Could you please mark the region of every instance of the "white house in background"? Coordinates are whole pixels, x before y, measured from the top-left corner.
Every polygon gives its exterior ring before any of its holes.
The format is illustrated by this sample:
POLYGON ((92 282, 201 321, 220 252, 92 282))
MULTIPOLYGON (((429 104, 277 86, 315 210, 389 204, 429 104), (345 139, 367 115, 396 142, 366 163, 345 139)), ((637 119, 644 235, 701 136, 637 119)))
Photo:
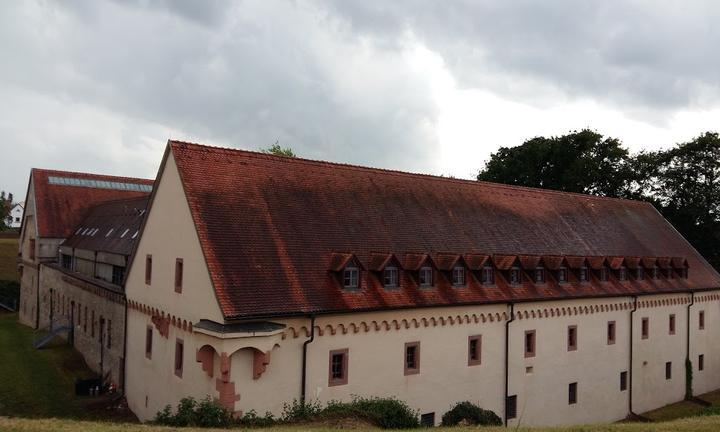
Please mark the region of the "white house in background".
POLYGON ((6 225, 11 228, 20 228, 21 226, 25 202, 21 202, 13 205, 13 206, 8 215, 6 225))

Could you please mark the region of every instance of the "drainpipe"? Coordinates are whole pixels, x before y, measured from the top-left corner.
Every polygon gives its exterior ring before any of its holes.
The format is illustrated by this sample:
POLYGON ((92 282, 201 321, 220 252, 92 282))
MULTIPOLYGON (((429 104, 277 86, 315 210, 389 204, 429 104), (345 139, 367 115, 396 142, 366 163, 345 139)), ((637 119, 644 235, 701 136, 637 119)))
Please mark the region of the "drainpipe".
POLYGON ((637 309, 637 296, 632 296, 633 302, 633 308, 630 313, 630 323, 629 352, 629 362, 628 385, 629 394, 628 403, 628 410, 629 412, 628 417, 636 416, 634 415, 632 402, 633 402, 632 394, 633 390, 633 332, 634 314, 637 309))
POLYGON ((125 302, 124 315, 125 313, 124 334, 123 357, 123 372, 122 381, 119 383, 121 387, 121 393, 124 397, 126 395, 125 384, 127 381, 127 369, 128 371, 127 362, 127 349, 128 327, 128 311, 127 298, 124 293, 125 302))
POLYGON ((39 285, 40 287, 39 280, 40 282, 42 264, 38 260, 37 269, 37 277, 35 282, 36 288, 36 297, 35 324, 35 328, 39 330, 40 328, 40 298, 39 285))
POLYGON ((505 365, 504 402, 504 424, 506 428, 508 424, 508 409, 509 377, 509 327, 510 323, 514 321, 514 303, 509 303, 510 309, 510 318, 506 320, 505 327, 505 365))
POLYGON ((301 387, 301 399, 300 397, 301 404, 304 404, 306 399, 306 386, 307 364, 307 349, 308 345, 314 341, 315 331, 314 332, 315 322, 315 316, 310 314, 310 323, 311 329, 310 334, 310 338, 303 343, 302 354, 302 364, 301 387))
MULTIPOLYGON (((691 300, 687 307, 687 311, 686 340, 686 363, 685 367, 687 368, 690 363, 690 310, 694 303, 694 292, 690 290, 691 300)), ((692 394, 690 377, 686 369, 686 394, 685 396, 687 400, 692 399, 693 395, 692 394)))

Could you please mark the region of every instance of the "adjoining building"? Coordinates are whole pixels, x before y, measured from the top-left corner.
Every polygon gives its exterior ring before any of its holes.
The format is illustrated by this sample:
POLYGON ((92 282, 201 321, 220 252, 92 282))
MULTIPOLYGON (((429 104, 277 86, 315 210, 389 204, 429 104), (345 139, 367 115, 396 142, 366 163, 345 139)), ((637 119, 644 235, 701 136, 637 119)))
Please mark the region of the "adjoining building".
POLYGON ((124 373, 125 301, 123 286, 127 262, 145 212, 153 181, 121 177, 32 169, 26 201, 27 205, 20 237, 19 267, 21 282, 19 321, 29 326, 48 330, 65 328, 61 335, 68 338, 84 357, 89 366, 115 385, 122 385, 124 373))
POLYGON ((347 400, 353 395, 398 397, 420 412, 424 423, 435 425, 454 402, 469 400, 499 414, 508 424, 547 425, 614 421, 683 399, 686 385, 685 361, 692 365, 692 388, 696 394, 720 387, 720 290, 720 276, 649 203, 429 176, 255 153, 169 141, 126 277, 127 313, 126 394, 130 408, 144 421, 183 397, 212 395, 233 412, 279 412, 291 400, 347 400))
POLYGON ((13 205, 10 210, 8 214, 6 222, 6 226, 13 229, 17 229, 21 227, 22 221, 23 220, 24 202, 20 202, 13 205))

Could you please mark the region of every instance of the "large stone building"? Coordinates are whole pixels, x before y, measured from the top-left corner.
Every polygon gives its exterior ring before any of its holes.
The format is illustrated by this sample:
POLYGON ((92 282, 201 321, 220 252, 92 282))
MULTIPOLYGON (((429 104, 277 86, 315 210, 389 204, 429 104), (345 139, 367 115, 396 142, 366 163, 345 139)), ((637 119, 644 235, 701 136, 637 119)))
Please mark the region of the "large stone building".
POLYGON ((112 383, 122 385, 124 373, 125 303, 123 284, 128 259, 138 235, 138 230, 143 219, 153 181, 129 178, 33 169, 31 174, 21 235, 19 258, 21 281, 19 321, 35 328, 48 329, 68 327, 72 329, 61 333, 82 353, 88 365, 112 383))
POLYGON ((543 425, 614 421, 683 399, 686 385, 685 361, 690 361, 694 394, 720 387, 720 275, 647 203, 469 181, 274 156, 170 141, 164 156, 126 279, 128 305, 126 363, 128 404, 141 420, 149 420, 159 410, 185 396, 213 396, 233 412, 281 412, 283 404, 302 398, 319 401, 346 400, 353 395, 395 396, 421 412, 425 423, 437 423, 454 402, 469 400, 498 413, 509 424, 543 425))

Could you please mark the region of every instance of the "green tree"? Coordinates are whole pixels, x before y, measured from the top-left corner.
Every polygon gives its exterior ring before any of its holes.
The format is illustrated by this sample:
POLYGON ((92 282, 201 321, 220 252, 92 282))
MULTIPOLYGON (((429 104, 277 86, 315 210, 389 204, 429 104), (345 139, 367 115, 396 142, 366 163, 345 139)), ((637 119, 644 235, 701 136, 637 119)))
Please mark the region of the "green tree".
POLYGON ((617 139, 603 136, 591 130, 585 129, 580 131, 574 131, 559 137, 538 137, 525 141, 522 145, 515 147, 502 147, 494 154, 479 173, 476 179, 501 183, 607 196, 624 196, 628 190, 627 178, 628 160, 628 152, 617 139))
POLYGON ((269 148, 260 150, 264 153, 271 154, 279 156, 288 157, 296 157, 296 156, 290 147, 285 148, 281 147, 277 142, 269 148))
POLYGON ((635 156, 631 162, 630 167, 633 195, 653 202, 658 209, 673 225, 716 269, 720 269, 720 136, 714 132, 706 132, 688 142, 679 144, 670 149, 653 152, 642 152, 635 156))
POLYGON ((0 191, 0 231, 4 231, 7 227, 6 222, 7 224, 7 218, 9 214, 12 207, 12 194, 10 194, 8 199, 5 191, 0 191))

